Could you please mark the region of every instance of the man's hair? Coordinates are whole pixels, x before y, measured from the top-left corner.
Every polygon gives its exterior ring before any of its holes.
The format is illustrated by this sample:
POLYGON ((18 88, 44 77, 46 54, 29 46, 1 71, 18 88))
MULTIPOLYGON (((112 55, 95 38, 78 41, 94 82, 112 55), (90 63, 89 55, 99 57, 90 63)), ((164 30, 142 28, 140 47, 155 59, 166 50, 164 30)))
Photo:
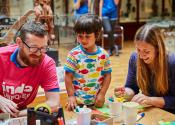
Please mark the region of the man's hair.
POLYGON ((74 28, 75 33, 85 33, 89 34, 91 33, 95 33, 96 38, 98 38, 100 33, 101 33, 102 27, 102 21, 99 17, 99 16, 92 14, 84 14, 86 15, 82 15, 76 22, 74 28))
POLYGON ((20 36, 22 40, 25 40, 26 38, 26 34, 29 33, 36 36, 41 37, 43 37, 48 34, 46 30, 44 25, 42 23, 33 21, 27 21, 20 29, 18 34, 19 38, 20 36))
POLYGON ((154 62, 154 69, 151 69, 154 74, 154 83, 150 83, 150 70, 144 62, 143 60, 138 57, 137 60, 137 77, 138 85, 141 89, 144 94, 148 95, 149 88, 151 85, 149 84, 154 84, 155 90, 158 95, 161 96, 166 94, 168 90, 168 81, 167 62, 167 55, 164 43, 164 36, 162 32, 160 27, 154 24, 147 24, 143 26, 142 26, 137 32, 135 36, 135 42, 145 42, 151 45, 156 49, 156 54, 157 52, 156 58, 154 62))

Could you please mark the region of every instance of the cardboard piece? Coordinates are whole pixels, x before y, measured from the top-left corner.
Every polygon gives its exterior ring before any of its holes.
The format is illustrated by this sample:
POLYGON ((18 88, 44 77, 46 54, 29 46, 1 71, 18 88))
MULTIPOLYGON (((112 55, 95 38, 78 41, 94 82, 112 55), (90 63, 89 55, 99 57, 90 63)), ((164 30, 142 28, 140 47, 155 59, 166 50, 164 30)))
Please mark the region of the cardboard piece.
POLYGON ((96 125, 98 123, 104 123, 108 125, 112 125, 113 123, 113 118, 110 117, 105 115, 96 114, 92 114, 91 118, 92 120, 91 121, 91 125, 96 125))
POLYGON ((95 109, 103 113, 104 114, 109 115, 110 113, 110 112, 109 108, 107 104, 104 104, 103 107, 99 108, 97 108, 95 109))

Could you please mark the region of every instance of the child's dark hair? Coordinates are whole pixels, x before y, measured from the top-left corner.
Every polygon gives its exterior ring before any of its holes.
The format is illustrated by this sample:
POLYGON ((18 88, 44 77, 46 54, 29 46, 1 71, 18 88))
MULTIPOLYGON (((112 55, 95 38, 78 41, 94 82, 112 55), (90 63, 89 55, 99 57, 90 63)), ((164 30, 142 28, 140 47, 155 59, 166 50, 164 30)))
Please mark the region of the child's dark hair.
POLYGON ((92 14, 85 14, 87 15, 82 15, 76 22, 74 28, 75 33, 85 33, 89 34, 91 33, 95 33, 96 38, 98 38, 101 32, 102 26, 102 21, 99 17, 99 16, 92 14))

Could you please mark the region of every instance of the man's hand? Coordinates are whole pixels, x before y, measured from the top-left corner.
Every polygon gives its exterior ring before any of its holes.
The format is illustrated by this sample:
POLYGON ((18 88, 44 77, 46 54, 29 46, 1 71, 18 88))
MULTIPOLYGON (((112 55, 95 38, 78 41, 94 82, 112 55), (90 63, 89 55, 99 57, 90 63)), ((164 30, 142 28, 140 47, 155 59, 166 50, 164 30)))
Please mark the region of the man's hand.
POLYGON ((102 107, 105 101, 105 95, 100 93, 99 93, 96 98, 95 103, 95 107, 102 107))
POLYGON ((77 105, 76 98, 75 96, 71 96, 69 97, 68 98, 68 102, 66 107, 68 111, 73 111, 77 105))
POLYGON ((17 108, 18 108, 17 105, 18 104, 16 104, 12 101, 8 99, 7 99, 4 97, 0 96, 0 109, 5 113, 10 113, 10 115, 12 115, 14 117, 18 117, 19 111, 17 108))

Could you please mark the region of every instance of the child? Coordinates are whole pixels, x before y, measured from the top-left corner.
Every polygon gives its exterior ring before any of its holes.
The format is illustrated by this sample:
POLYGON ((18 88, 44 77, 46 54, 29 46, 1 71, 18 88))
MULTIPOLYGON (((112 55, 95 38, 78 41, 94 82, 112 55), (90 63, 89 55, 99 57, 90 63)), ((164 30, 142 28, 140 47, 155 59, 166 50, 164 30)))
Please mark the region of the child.
POLYGON ((80 17, 75 24, 74 29, 74 30, 77 35, 77 40, 80 44, 80 45, 71 50, 68 55, 66 64, 65 64, 64 68, 66 72, 65 73, 65 79, 66 87, 68 95, 68 100, 67 109, 69 110, 73 110, 77 104, 80 105, 85 105, 90 106, 94 105, 97 107, 102 107, 105 101, 105 95, 110 83, 111 77, 111 72, 112 70, 110 66, 110 62, 108 53, 102 48, 98 46, 96 46, 95 41, 99 38, 102 27, 102 23, 101 19, 97 16, 91 14, 87 14, 80 17))

